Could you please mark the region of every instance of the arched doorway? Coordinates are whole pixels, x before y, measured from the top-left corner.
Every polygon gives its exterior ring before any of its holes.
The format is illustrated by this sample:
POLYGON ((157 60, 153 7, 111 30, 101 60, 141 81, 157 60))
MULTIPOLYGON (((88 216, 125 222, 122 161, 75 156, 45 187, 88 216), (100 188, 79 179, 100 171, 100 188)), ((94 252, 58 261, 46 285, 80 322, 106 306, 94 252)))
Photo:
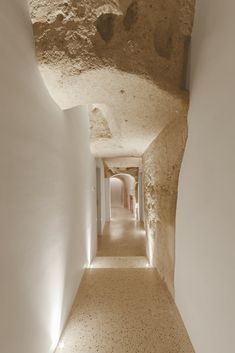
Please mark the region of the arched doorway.
POLYGON ((111 210, 114 208, 123 208, 124 206, 124 185, 123 181, 119 178, 115 177, 112 177, 110 181, 111 195, 111 210))
POLYGON ((136 187, 136 183, 135 178, 130 175, 126 174, 117 174, 110 178, 110 182, 111 204, 111 217, 116 218, 117 216, 122 214, 129 215, 129 218, 133 218, 136 219, 137 217, 136 187))

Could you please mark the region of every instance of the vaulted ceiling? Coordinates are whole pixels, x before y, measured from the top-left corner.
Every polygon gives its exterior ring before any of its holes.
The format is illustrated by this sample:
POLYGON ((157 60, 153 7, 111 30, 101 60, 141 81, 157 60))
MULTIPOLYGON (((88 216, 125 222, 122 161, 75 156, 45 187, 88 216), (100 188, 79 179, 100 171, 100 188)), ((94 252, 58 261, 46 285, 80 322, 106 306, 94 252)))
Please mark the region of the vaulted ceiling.
POLYGON ((41 72, 50 93, 60 107, 66 109, 81 104, 87 104, 89 108, 91 131, 91 150, 95 155, 103 158, 124 157, 140 157, 149 145, 170 122, 187 115, 188 95, 185 88, 187 53, 192 27, 194 7, 194 0, 38 0, 29 0, 36 48, 36 54, 41 72))

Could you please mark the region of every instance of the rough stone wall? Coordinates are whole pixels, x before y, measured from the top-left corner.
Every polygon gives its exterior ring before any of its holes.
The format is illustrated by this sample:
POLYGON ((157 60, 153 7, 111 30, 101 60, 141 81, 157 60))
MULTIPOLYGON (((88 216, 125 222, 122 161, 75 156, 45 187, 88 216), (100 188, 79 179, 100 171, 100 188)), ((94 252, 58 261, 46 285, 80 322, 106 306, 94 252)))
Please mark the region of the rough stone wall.
POLYGON ((148 148, 143 157, 143 174, 145 223, 148 240, 148 247, 147 252, 153 266, 156 266, 161 276, 165 281, 172 295, 174 295, 175 236, 175 220, 178 182, 178 178, 186 141, 187 137, 187 121, 185 116, 180 119, 173 122, 165 128, 155 141, 148 148))
POLYGON ((138 167, 134 167, 120 168, 121 167, 111 168, 107 167, 107 165, 108 164, 104 163, 105 169, 105 177, 111 177, 120 174, 127 174, 133 176, 135 178, 136 182, 138 181, 139 169, 138 167))

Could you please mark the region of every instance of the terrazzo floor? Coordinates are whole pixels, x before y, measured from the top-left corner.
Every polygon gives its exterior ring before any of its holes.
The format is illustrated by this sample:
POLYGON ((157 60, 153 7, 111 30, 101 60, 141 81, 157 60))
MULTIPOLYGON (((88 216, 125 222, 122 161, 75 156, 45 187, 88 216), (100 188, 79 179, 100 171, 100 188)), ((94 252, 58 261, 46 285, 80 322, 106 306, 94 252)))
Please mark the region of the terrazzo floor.
POLYGON ((172 298, 156 270, 149 268, 147 260, 144 256, 142 240, 139 243, 141 256, 136 255, 136 249, 132 252, 130 246, 134 242, 131 238, 131 226, 134 234, 138 225, 126 214, 125 218, 112 220, 120 224, 110 224, 109 226, 113 233, 109 237, 115 237, 114 229, 117 229, 119 249, 118 256, 112 256, 112 249, 108 248, 107 243, 114 244, 112 240, 108 241, 108 235, 102 250, 105 256, 100 256, 95 259, 91 268, 86 270, 79 289, 67 324, 55 353, 181 353, 194 353, 193 349, 182 321, 172 298), (120 238, 127 244, 122 248, 120 238), (128 233, 125 228, 126 223, 128 227, 128 233), (128 241, 124 238, 127 233, 128 241), (126 253, 131 254, 125 258, 126 253), (123 228, 123 234, 120 233, 123 228))
POLYGON ((107 257, 104 256, 100 257, 96 257, 92 263, 91 268, 144 268, 149 267, 149 263, 146 257, 144 256, 138 256, 118 257, 113 257, 109 256, 107 257))
POLYGON ((142 223, 136 221, 130 211, 124 208, 112 208, 112 217, 110 222, 105 224, 103 235, 98 237, 98 249, 97 256, 145 256, 146 252, 145 245, 145 240, 146 234, 142 223))

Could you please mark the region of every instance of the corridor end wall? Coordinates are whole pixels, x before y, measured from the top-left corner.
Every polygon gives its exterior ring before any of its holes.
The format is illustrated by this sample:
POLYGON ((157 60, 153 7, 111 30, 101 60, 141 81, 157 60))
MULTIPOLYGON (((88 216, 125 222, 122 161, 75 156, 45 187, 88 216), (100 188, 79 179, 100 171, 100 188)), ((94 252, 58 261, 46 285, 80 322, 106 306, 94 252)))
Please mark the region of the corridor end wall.
POLYGON ((6 353, 46 353, 53 352, 70 309, 82 275, 84 266, 89 262, 96 250, 95 199, 95 162, 89 151, 88 118, 85 108, 75 108, 63 113, 52 100, 46 90, 39 74, 34 55, 34 49, 27 0, 0 0, 0 51, 1 55, 0 70, 0 230, 1 234, 0 265, 1 288, 0 295, 0 351, 6 353))
POLYGON ((181 171, 179 188, 178 207, 176 221, 176 301, 189 333, 191 339, 197 353, 234 353, 235 307, 235 228, 234 224, 235 208, 235 101, 234 97, 235 77, 235 47, 234 43, 235 25, 234 17, 235 9, 235 2, 231 0, 197 0, 195 24, 192 39, 191 66, 191 96, 188 120, 189 126, 189 135, 181 171))

